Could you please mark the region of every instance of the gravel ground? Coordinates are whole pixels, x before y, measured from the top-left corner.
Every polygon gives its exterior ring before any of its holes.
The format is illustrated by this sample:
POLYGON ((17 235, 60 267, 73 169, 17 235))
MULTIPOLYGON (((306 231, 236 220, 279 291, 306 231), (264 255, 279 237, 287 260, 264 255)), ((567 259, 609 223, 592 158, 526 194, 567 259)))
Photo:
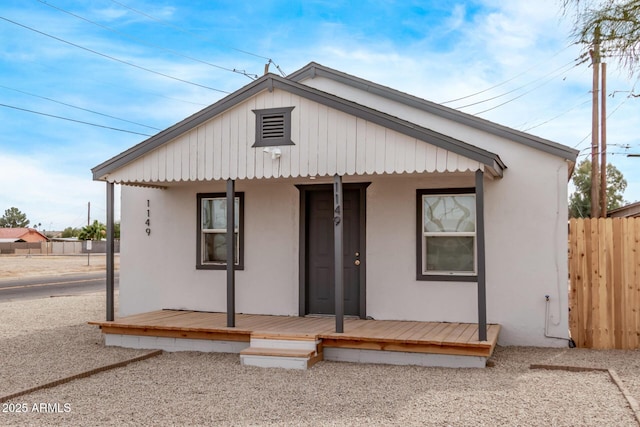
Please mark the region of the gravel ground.
MULTIPOLYGON (((635 398, 640 399, 640 352, 509 347, 497 349, 492 359, 494 366, 486 369, 447 369, 322 362, 307 371, 241 367, 238 355, 193 353, 170 353, 17 398, 9 403, 26 407, 27 413, 0 412, 0 425, 320 425, 477 426, 481 425, 536 426, 637 426, 634 416, 622 394, 606 372, 571 372, 528 369, 531 364, 549 364, 611 368, 616 370, 635 398), (59 413, 36 413, 41 403, 57 406, 59 413)), ((146 351, 102 347, 98 328, 87 326, 85 321, 103 318, 104 299, 101 294, 1 303, 0 309, 0 396, 43 382, 140 355, 146 351)), ((8 404, 1 404, 3 410, 10 409, 8 404)))
MULTIPOLYGON (((88 260, 87 255, 63 255, 59 256, 51 255, 0 255, 0 281, 4 280, 8 280, 20 277, 33 277, 40 276, 90 272, 105 271, 106 267, 106 258, 104 254, 91 254, 88 260)), ((114 258, 115 267, 118 269, 120 256, 117 253, 114 258)))

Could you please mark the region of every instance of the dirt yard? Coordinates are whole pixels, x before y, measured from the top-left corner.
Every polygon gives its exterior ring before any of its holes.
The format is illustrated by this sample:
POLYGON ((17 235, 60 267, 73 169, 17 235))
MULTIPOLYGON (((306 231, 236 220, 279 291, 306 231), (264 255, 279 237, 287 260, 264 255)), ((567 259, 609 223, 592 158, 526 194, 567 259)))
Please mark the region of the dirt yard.
MULTIPOLYGON (((53 275, 59 275, 71 273, 79 273, 101 271, 106 270, 106 258, 104 254, 91 254, 89 258, 84 254, 82 255, 47 256, 45 255, 4 255, 0 256, 0 280, 4 280, 22 277, 31 277, 53 275)), ((115 268, 119 269, 119 255, 115 255, 115 268)))

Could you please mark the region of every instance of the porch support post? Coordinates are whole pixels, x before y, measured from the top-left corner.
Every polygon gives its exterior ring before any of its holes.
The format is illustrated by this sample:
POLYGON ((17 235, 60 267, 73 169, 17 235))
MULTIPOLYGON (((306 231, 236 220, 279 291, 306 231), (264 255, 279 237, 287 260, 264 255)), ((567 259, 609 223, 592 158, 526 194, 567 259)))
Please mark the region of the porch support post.
POLYGON ((107 230, 106 243, 106 321, 114 321, 114 254, 115 250, 114 245, 114 183, 108 182, 106 183, 107 209, 107 222, 106 226, 107 230))
POLYGON ((335 311, 336 333, 344 333, 344 279, 343 256, 343 203, 342 180, 341 176, 337 174, 334 177, 334 255, 335 277, 335 311))
POLYGON ((234 235, 235 229, 235 195, 234 180, 228 178, 226 188, 226 209, 227 217, 226 246, 226 261, 227 289, 227 327, 235 327, 235 239, 234 235))
POLYGON ((475 174, 476 210, 476 236, 477 254, 478 306, 478 329, 479 341, 487 341, 486 298, 486 267, 485 244, 484 211, 484 174, 482 170, 477 170, 475 174))

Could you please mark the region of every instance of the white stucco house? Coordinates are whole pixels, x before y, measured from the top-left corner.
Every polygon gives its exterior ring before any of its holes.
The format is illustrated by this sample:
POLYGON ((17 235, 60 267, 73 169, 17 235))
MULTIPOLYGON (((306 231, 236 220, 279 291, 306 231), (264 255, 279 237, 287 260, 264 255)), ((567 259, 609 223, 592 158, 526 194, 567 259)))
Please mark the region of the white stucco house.
POLYGON ((579 152, 571 148, 475 117, 312 62, 289 76, 265 75, 210 106, 92 169, 94 179, 107 182, 109 204, 113 210, 113 184, 121 184, 121 249, 119 317, 163 309, 294 316, 333 315, 376 319, 500 324, 500 345, 565 346, 568 335, 567 248, 567 182, 579 152), (336 291, 344 294, 343 306, 337 303, 336 291), (234 200, 234 209, 227 209, 227 201, 234 200), (235 269, 226 264, 233 255, 235 269), (336 235, 338 221, 343 229, 336 235))

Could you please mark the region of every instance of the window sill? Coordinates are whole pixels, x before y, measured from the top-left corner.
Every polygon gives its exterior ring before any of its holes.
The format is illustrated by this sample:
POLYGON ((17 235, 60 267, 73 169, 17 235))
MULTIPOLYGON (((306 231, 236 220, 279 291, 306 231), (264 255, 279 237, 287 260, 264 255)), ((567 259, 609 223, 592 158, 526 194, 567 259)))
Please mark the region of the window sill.
MULTIPOLYGON (((205 264, 203 265, 196 265, 196 270, 226 270, 227 268, 226 264, 215 264, 207 265, 209 264, 205 264)), ((235 267, 235 271, 244 270, 244 266, 242 265, 236 265, 235 267)))
POLYGON ((449 275, 435 274, 431 275, 419 274, 416 280, 421 281, 429 281, 452 282, 477 282, 478 280, 477 275, 449 275))

